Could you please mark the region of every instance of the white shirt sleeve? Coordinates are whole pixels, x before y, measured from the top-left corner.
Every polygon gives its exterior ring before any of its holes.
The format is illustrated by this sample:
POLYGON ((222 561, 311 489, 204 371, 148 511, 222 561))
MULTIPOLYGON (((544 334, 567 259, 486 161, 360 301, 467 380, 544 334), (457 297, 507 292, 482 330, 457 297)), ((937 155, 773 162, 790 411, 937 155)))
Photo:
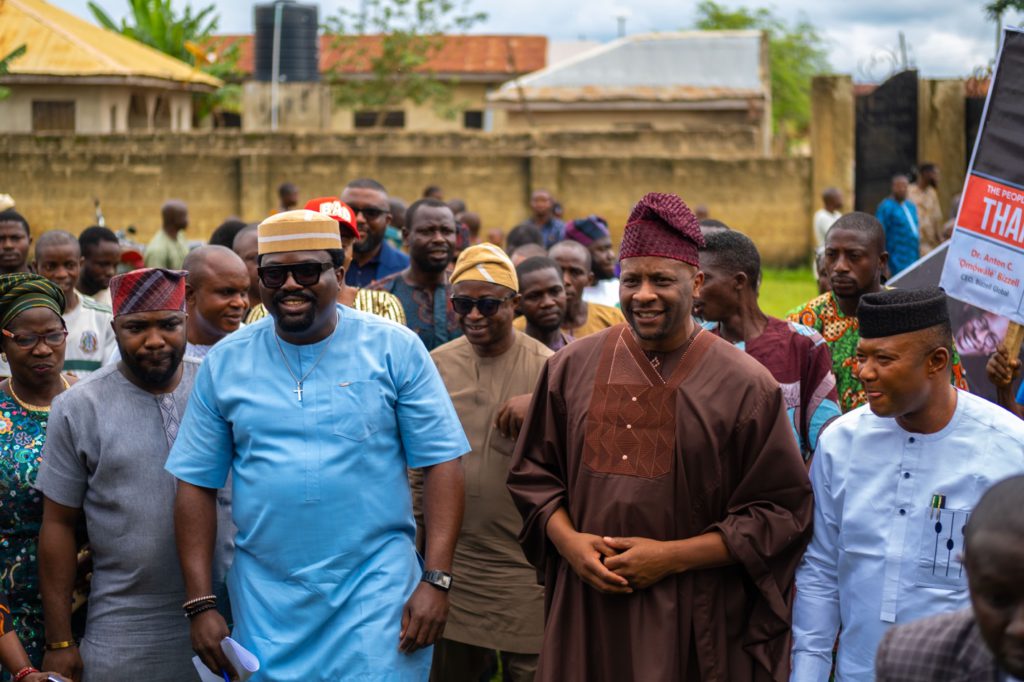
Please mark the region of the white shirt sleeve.
POLYGON ((101 366, 106 366, 120 361, 120 355, 114 330, 108 320, 104 322, 104 326, 101 330, 101 335, 104 352, 105 357, 101 358, 101 366))
POLYGON ((810 470, 815 505, 813 537, 798 568, 796 576, 796 595, 793 614, 793 655, 792 682, 816 682, 828 680, 832 665, 832 654, 840 623, 838 572, 839 532, 839 521, 832 489, 832 459, 820 443, 810 470))
POLYGON ((836 221, 836 216, 823 209, 819 209, 814 215, 814 238, 816 241, 815 247, 820 248, 825 245, 825 236, 829 229, 836 221))

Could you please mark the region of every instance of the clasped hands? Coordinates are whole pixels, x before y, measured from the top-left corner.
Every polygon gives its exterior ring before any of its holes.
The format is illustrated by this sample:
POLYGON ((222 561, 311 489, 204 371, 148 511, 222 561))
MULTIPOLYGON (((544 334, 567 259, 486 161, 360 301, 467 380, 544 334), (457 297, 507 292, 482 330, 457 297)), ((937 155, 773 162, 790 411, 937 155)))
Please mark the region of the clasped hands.
POLYGON ((647 588, 671 574, 682 570, 669 543, 640 537, 603 537, 586 533, 574 532, 562 540, 558 550, 580 578, 591 587, 608 594, 630 594, 635 590, 647 588))

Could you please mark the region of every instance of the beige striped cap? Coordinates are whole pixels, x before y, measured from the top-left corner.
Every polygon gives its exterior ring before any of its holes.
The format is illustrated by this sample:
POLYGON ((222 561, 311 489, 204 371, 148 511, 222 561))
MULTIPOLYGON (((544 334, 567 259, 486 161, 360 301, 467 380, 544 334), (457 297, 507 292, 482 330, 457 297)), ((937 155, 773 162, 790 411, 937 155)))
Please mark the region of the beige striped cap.
POLYGON ((329 216, 315 211, 301 209, 278 213, 264 220, 258 227, 258 255, 287 252, 342 249, 338 222, 329 216))

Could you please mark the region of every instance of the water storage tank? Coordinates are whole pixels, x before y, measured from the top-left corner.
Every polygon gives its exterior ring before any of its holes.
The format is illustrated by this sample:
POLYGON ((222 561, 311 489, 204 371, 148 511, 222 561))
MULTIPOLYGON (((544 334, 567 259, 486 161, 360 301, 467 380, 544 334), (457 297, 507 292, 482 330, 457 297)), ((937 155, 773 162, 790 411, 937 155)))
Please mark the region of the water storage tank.
POLYGON ((280 82, 310 82, 319 80, 318 5, 307 5, 285 0, 280 0, 275 3, 254 5, 255 40, 254 45, 254 76, 257 81, 272 81, 274 45, 275 17, 280 6, 280 35, 279 74, 280 82))

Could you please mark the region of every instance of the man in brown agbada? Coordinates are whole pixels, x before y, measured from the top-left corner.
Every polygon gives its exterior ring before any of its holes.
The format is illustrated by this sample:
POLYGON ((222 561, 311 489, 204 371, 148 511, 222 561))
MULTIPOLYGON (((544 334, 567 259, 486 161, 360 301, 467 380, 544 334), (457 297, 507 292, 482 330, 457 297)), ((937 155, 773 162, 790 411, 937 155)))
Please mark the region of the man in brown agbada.
POLYGON ((520 435, 509 476, 509 489, 525 522, 519 541, 544 582, 546 623, 537 681, 786 681, 789 674, 789 635, 795 569, 809 538, 812 509, 811 489, 778 385, 757 361, 693 323, 690 310, 703 279, 698 270, 699 225, 688 207, 675 195, 649 194, 632 210, 621 247, 621 306, 628 322, 574 342, 548 360, 520 435))

